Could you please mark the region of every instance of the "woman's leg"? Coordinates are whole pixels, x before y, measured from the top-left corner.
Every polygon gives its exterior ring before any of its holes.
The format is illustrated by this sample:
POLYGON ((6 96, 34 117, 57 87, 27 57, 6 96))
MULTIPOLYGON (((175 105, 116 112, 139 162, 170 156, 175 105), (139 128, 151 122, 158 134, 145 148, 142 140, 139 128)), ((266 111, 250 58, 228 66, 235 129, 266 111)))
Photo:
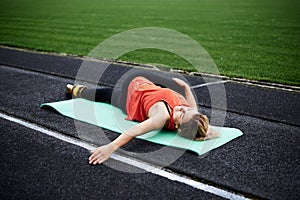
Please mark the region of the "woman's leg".
POLYGON ((97 102, 102 102, 111 103, 111 99, 113 90, 112 88, 99 88, 91 89, 85 88, 87 89, 83 89, 80 95, 80 97, 85 99, 97 102))
POLYGON ((114 89, 112 88, 99 88, 95 89, 81 88, 71 90, 72 96, 79 97, 98 102, 105 102, 110 103, 115 106, 121 109, 126 114, 126 106, 128 87, 130 83, 135 77, 142 76, 146 78, 152 82, 162 87, 166 87, 178 92, 184 94, 183 89, 176 84, 172 79, 172 77, 178 77, 174 74, 166 73, 160 71, 146 70, 136 69, 132 69, 124 74, 119 80, 116 85, 114 89), (74 96, 74 91, 79 91, 75 94, 74 96))
POLYGON ((93 101, 98 102, 110 103, 111 104, 119 108, 124 112, 126 113, 126 107, 122 107, 123 104, 120 104, 120 98, 117 98, 117 102, 116 100, 112 100, 112 96, 113 94, 117 96, 118 97, 120 97, 122 94, 119 89, 116 89, 105 87, 101 88, 95 88, 89 89, 87 88, 83 89, 81 93, 78 97, 93 101))

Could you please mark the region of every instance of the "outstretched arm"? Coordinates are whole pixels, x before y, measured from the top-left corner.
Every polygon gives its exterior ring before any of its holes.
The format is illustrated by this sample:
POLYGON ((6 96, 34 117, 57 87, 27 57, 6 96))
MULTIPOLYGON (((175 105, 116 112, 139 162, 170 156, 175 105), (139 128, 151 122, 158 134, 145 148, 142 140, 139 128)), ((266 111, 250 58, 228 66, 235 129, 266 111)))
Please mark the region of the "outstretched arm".
POLYGON ((109 144, 99 147, 95 150, 89 158, 89 163, 92 164, 100 164, 107 160, 111 155, 111 154, 119 148, 126 144, 130 141, 135 137, 144 134, 153 130, 161 129, 164 125, 166 119, 163 119, 163 116, 157 115, 155 116, 150 118, 141 123, 137 124, 137 125, 130 128, 109 144))
POLYGON ((198 109, 196 101, 192 92, 188 84, 180 79, 176 78, 173 78, 173 79, 179 86, 183 88, 185 92, 185 96, 187 101, 191 107, 197 110, 198 109))

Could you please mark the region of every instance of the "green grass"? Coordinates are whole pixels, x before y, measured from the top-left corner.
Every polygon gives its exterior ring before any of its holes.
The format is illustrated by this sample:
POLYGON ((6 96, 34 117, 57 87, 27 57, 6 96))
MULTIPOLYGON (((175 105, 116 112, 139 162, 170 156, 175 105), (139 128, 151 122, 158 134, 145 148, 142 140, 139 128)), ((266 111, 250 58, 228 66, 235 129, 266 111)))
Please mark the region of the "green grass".
MULTIPOLYGON (((115 34, 135 28, 146 27, 159 27, 172 29, 187 35, 202 45, 214 60, 221 74, 233 77, 238 77, 300 86, 300 68, 299 64, 300 58, 300 1, 296 0, 181 0, 125 0, 121 1, 107 0, 25 0, 0 0, 0 44, 46 51, 61 52, 79 55, 86 55, 101 42, 115 34)), ((127 53, 118 59, 142 63, 158 63, 190 71, 195 70, 188 62, 178 56, 161 50, 147 49, 127 53)))

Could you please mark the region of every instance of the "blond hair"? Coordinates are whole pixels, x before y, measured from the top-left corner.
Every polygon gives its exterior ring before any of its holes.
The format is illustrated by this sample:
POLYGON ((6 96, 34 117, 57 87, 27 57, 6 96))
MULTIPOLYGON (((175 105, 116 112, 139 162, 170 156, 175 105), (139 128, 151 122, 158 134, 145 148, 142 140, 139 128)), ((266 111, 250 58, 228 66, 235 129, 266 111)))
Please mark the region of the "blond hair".
POLYGON ((194 114, 189 121, 181 124, 178 130, 178 134, 183 137, 188 139, 195 140, 204 140, 216 137, 220 136, 218 135, 220 134, 216 132, 209 129, 209 121, 206 115, 203 115, 199 113, 195 114, 194 114))

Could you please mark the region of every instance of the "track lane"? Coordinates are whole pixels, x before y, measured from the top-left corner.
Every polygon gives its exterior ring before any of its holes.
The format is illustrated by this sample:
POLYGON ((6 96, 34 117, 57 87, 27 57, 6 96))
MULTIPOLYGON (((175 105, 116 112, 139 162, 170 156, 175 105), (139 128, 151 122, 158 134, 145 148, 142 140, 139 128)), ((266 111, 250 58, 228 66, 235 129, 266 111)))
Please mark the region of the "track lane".
MULTIPOLYGON (((0 185, 0 193, 1 199, 105 199, 164 199, 168 198, 177 199, 188 199, 200 197, 204 199, 223 199, 223 198, 207 193, 184 184, 172 181, 150 173, 133 174, 120 172, 104 165, 100 167, 90 166, 87 160, 89 152, 84 149, 49 136, 41 134, 36 131, 6 120, 0 118, 0 125, 2 131, 0 141, 1 146, 0 185)), ((135 167, 119 162, 118 164, 125 168, 134 170, 135 167)), ((109 162, 118 162, 111 159, 109 162)))
MULTIPOLYGON (((232 126, 238 125, 244 132, 246 136, 234 141, 216 150, 211 152, 203 158, 195 158, 195 155, 188 152, 167 168, 189 176, 212 183, 231 190, 262 197, 269 198, 279 197, 286 194, 296 194, 295 185, 299 179, 293 173, 296 169, 298 157, 293 152, 299 151, 297 144, 299 138, 296 134, 300 128, 279 124, 279 125, 269 122, 253 118, 228 113, 227 125, 232 126), (282 131, 292 136, 288 138, 281 134, 282 131), (282 184, 279 180, 290 180, 282 184), (267 150, 273 150, 271 155, 267 150), (261 188, 261 185, 266 185, 266 188, 261 188), (268 130, 268 132, 261 131, 268 130)), ((14 69, 7 67, 1 67, 1 85, 5 86, 1 92, 5 94, 1 100, 1 109, 7 112, 31 121, 56 129, 58 128, 64 132, 75 137, 76 130, 71 128, 73 121, 51 112, 39 109, 39 105, 44 102, 60 100, 64 99, 64 95, 61 90, 65 85, 68 80, 43 74, 34 73, 30 72, 24 73, 24 70, 14 69), (19 81, 15 81, 15 77, 19 77, 19 81)), ((153 151, 161 146, 147 143, 142 141, 136 140, 126 147, 128 151, 132 150, 138 152, 153 151)), ((111 139, 118 135, 108 132, 111 139)), ((148 162, 157 162, 157 161, 147 158, 148 162)))
MULTIPOLYGON (((280 89, 261 87, 231 81, 224 84, 226 90, 227 100, 227 110, 236 113, 287 124, 292 125, 300 126, 300 113, 298 112, 300 105, 300 92, 287 91, 280 89), (289 102, 285 101, 289 98, 289 102)), ((60 56, 51 54, 39 53, 35 53, 27 51, 11 49, 2 47, 0 50, 0 62, 2 64, 39 72, 69 79, 73 82, 81 65, 84 61, 92 66, 100 68, 104 63, 100 61, 86 60, 73 57, 60 56)), ((114 86, 121 76, 132 68, 132 67, 116 63, 112 63, 104 73, 100 80, 101 85, 114 86)), ((211 107, 210 96, 207 88, 201 87, 194 90, 199 99, 200 106, 203 106, 207 108, 211 107)), ((204 80, 200 77, 187 77, 191 85, 205 84, 204 80)), ((214 89, 218 87, 212 84, 209 88, 214 89)), ((212 83, 221 79, 211 79, 212 83)))
MULTIPOLYGON (((168 180, 178 182, 192 187, 212 194, 227 199, 244 200, 248 199, 241 195, 228 191, 195 181, 188 177, 171 172, 157 166, 155 166, 145 162, 131 158, 123 156, 117 153, 112 154, 111 159, 124 163, 125 165, 129 165, 132 169, 129 170, 133 173, 144 173, 149 172, 156 175, 161 176, 159 177, 170 179, 168 180)), ((83 148, 89 151, 95 150, 96 146, 90 144, 78 139, 72 138, 58 132, 55 132, 40 126, 31 123, 20 119, 15 117, 6 115, 7 114, 0 113, 0 118, 1 118, 33 130, 33 131, 53 137, 57 139, 83 148)))

